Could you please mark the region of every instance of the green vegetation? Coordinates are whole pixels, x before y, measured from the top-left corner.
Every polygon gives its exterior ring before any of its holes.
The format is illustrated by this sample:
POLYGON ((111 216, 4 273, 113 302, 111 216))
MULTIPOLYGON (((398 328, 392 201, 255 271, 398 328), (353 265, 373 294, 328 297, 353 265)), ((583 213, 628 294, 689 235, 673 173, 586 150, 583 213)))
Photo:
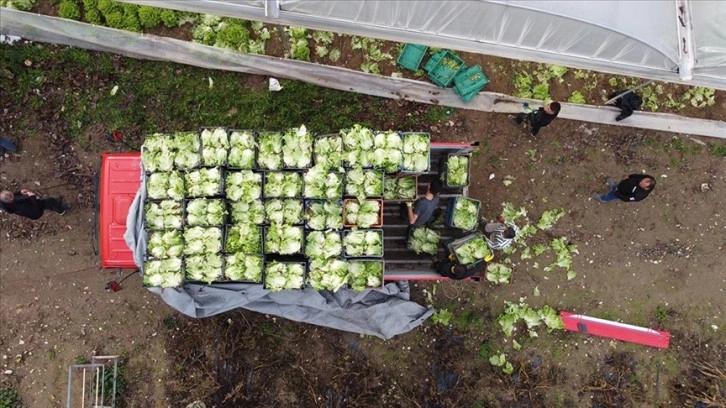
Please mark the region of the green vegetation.
POLYGON ((18 10, 21 11, 30 11, 35 4, 36 0, 0 0, 0 6, 18 10))
POLYGON ((715 156, 719 157, 726 158, 726 145, 713 145, 709 150, 710 153, 715 156))
POLYGON ((24 406, 18 393, 15 389, 8 387, 2 386, 0 389, 0 408, 23 408, 24 406))

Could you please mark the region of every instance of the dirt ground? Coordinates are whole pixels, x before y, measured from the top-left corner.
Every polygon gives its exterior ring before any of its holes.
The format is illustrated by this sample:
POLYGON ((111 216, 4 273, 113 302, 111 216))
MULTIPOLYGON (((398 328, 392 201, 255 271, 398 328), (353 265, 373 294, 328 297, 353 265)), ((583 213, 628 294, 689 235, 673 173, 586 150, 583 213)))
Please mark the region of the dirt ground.
MULTIPOLYGON (((0 213, 0 337, 2 382, 18 389, 28 407, 64 407, 69 364, 94 355, 122 354, 128 358, 124 399, 129 407, 181 407, 198 400, 211 406, 348 407, 392 406, 397 407, 681 407, 712 397, 711 407, 726 401, 723 389, 726 355, 726 263, 723 251, 726 240, 726 159, 708 153, 708 146, 724 142, 671 134, 558 120, 533 139, 502 115, 460 111, 430 129, 436 140, 479 141, 481 145, 473 169, 470 196, 483 201, 483 213, 496 216, 505 200, 527 208, 535 221, 544 210, 564 207, 568 212, 551 234, 566 237, 579 246, 572 267, 579 275, 569 282, 561 271, 546 274, 523 263, 516 265, 511 285, 466 282, 416 283, 411 290, 414 300, 426 304, 425 290, 433 292, 433 306, 451 310, 455 316, 450 328, 428 322, 412 332, 387 341, 297 323, 241 310, 202 320, 185 318, 142 287, 138 274, 128 278, 119 292, 104 291, 105 284, 118 276, 115 271, 101 270, 94 240, 93 179, 99 155, 60 138, 52 119, 23 128, 11 126, 22 118, 23 108, 3 103, 2 134, 21 141, 21 153, 0 158, 0 187, 29 188, 49 196, 62 195, 75 207, 65 215, 49 214, 34 223, 0 213), (524 348, 515 352, 494 321, 505 300, 516 301, 524 296, 534 308, 547 304, 559 309, 670 331, 673 335, 670 349, 659 350, 573 333, 542 333, 538 339, 517 338, 524 348), (653 175, 658 183, 653 193, 641 203, 598 203, 589 198, 593 191, 605 192, 605 178, 643 172, 653 175), (511 377, 490 366, 487 356, 505 350, 517 369, 511 377), (542 296, 531 295, 537 286, 542 296)), ((117 150, 96 134, 99 149, 117 150)))

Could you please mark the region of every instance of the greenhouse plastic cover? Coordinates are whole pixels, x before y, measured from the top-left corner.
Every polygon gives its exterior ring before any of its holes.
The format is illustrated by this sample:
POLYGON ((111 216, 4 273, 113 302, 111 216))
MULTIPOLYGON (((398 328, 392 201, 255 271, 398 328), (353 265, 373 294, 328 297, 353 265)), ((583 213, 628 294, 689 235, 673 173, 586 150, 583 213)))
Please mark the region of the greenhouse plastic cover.
MULTIPOLYGON (((186 284, 179 288, 148 288, 152 292, 158 294, 167 304, 188 316, 196 318, 207 317, 234 309, 239 308, 282 317, 287 319, 388 339, 396 335, 408 332, 423 323, 434 311, 409 300, 409 282, 387 283, 382 289, 371 289, 361 292, 343 289, 333 293, 326 291, 319 292, 311 288, 273 292, 264 289, 262 284, 228 283, 198 284, 186 284)), ((144 181, 129 209, 124 237, 128 246, 133 252, 136 265, 142 265, 146 251, 147 235, 144 229, 142 211, 143 198, 146 194, 144 181)))
MULTIPOLYGON (((688 0, 648 1, 534 1, 475 0, 469 1, 444 0, 440 1, 306 0, 163 0, 121 0, 131 3, 290 25, 451 49, 523 60, 529 60, 644 78, 726 89, 726 1, 688 0)), ((32 40, 58 43, 133 56, 141 45, 134 41, 94 41, 94 33, 102 31, 101 27, 74 24, 70 21, 0 8, 0 33, 20 36, 32 40)), ((156 59, 180 61, 189 56, 190 50, 178 46, 174 54, 159 52, 156 59)), ((205 65, 224 67, 224 62, 211 59, 205 65)), ((150 58, 148 52, 139 52, 140 58, 150 58)))
POLYGON ((313 28, 409 43, 418 43, 439 47, 524 60, 529 60, 619 74, 726 89, 726 1, 715 0, 637 1, 632 0, 590 1, 480 0, 464 1, 320 0, 163 0, 123 0, 132 3, 313 28))

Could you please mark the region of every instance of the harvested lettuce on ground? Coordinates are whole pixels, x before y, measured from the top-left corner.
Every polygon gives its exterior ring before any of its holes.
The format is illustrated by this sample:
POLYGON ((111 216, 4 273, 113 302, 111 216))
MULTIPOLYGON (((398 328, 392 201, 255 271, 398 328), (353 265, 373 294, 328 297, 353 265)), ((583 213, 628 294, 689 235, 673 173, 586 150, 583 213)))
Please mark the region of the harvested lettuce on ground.
POLYGON ((307 206, 305 214, 307 227, 313 230, 318 230, 339 229, 343 227, 342 204, 338 201, 317 201, 315 202, 310 202, 307 206))
POLYGON ((240 201, 249 202, 260 198, 262 194, 262 174, 244 170, 243 171, 229 172, 225 173, 225 189, 226 197, 232 201, 240 201))
POLYGON ((163 199, 182 200, 185 194, 184 179, 180 171, 171 171, 169 172, 160 172, 150 174, 147 179, 146 186, 147 194, 150 199, 163 199))
POLYGON ((192 198, 216 196, 222 194, 222 171, 218 168, 203 168, 187 172, 185 175, 186 197, 192 198))
POLYGON ((248 255, 240 252, 226 256, 224 275, 227 280, 234 281, 242 281, 260 283, 262 282, 263 262, 263 258, 258 255, 248 255))
POLYGON ((418 254, 424 253, 434 255, 438 252, 438 250, 440 239, 440 234, 434 230, 424 227, 417 227, 413 228, 409 237, 409 247, 418 254))
POLYGON ((343 242, 344 246, 345 255, 353 257, 364 257, 366 256, 379 257, 383 256, 383 248, 384 244, 383 239, 383 230, 355 230, 346 232, 343 242))
POLYGON ((284 263, 273 261, 266 265, 264 285, 265 289, 273 292, 288 289, 302 289, 304 284, 305 272, 305 265, 301 263, 284 263))
POLYGON ((362 291, 371 288, 377 288, 382 286, 383 282, 384 266, 383 261, 370 261, 358 260, 356 261, 349 261, 348 269, 349 277, 349 284, 351 288, 356 291, 362 291))
POLYGON ((345 224, 353 226, 357 226, 361 228, 368 228, 374 225, 380 225, 380 202, 377 200, 346 200, 344 204, 345 206, 345 224))
POLYGON ((202 152, 202 162, 204 166, 223 166, 227 164, 227 157, 229 146, 229 142, 228 135, 225 129, 221 128, 217 128, 211 129, 207 128, 202 130, 201 134, 202 152))
POLYGON ((328 259, 315 259, 311 260, 309 266, 308 281, 311 287, 318 291, 327 290, 335 292, 348 282, 348 262, 344 260, 336 258, 328 259))
POLYGON ((169 200, 163 200, 165 201, 153 202, 147 202, 145 206, 145 220, 146 228, 150 230, 177 229, 182 228, 182 202, 169 200))
POLYGON ((194 199, 188 201, 186 205, 186 213, 187 225, 192 226, 219 226, 225 224, 227 212, 224 200, 220 199, 194 199))
POLYGON ((156 231, 150 232, 147 244, 147 252, 152 258, 161 260, 162 259, 178 258, 182 256, 184 247, 184 243, 181 231, 177 230, 168 230, 164 231, 156 231))
POLYGON ((428 171, 430 163, 430 135, 426 133, 404 133, 402 144, 403 158, 401 170, 411 172, 424 172, 428 171))
POLYGON ((251 131, 233 131, 230 135, 229 139, 230 145, 228 157, 228 166, 232 168, 246 169, 249 170, 253 169, 255 165, 255 148, 256 144, 253 132, 251 131))

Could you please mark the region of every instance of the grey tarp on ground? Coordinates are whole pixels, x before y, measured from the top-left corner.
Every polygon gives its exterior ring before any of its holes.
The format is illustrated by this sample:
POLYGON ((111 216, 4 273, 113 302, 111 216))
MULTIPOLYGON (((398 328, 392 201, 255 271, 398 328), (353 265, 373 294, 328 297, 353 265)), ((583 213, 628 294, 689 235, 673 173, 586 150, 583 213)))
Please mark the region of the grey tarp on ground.
MULTIPOLYGON (((425 321, 434 311, 409 300, 409 287, 407 282, 387 283, 383 289, 361 291, 341 290, 335 293, 319 292, 312 289, 271 292, 263 289, 262 285, 248 284, 186 284, 181 288, 149 288, 151 292, 156 293, 170 306, 189 316, 197 318, 210 316, 237 308, 241 308, 282 317, 292 320, 358 333, 376 336, 385 339, 410 331, 425 321)), ((127 230, 124 236, 126 243, 133 252, 136 265, 142 265, 146 247, 146 234, 143 228, 142 208, 145 186, 143 182, 130 208, 127 219, 127 230)))

